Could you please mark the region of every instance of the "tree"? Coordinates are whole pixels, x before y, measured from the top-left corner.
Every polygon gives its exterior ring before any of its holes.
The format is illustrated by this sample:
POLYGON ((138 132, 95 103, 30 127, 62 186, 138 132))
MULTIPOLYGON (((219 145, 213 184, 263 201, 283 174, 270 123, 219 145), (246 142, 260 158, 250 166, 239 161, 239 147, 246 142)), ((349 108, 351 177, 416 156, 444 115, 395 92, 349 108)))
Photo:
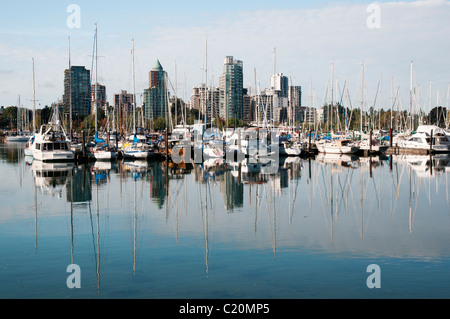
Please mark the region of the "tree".
POLYGON ((156 131, 160 131, 164 130, 166 126, 165 123, 165 119, 164 117, 160 117, 154 120, 154 130, 156 131))
POLYGON ((8 129, 12 128, 11 124, 16 120, 17 116, 17 110, 13 109, 16 108, 12 106, 3 109, 2 115, 0 118, 0 124, 1 128, 8 129))
POLYGON ((188 125, 193 125, 198 118, 199 114, 199 110, 195 109, 189 109, 187 112, 187 119, 186 121, 188 125))
POLYGON ((44 108, 40 110, 41 119, 41 123, 48 123, 50 119, 52 112, 52 111, 51 107, 47 106, 44 107, 44 108))
POLYGON ((436 125, 440 127, 445 127, 446 123, 447 109, 444 107, 440 106, 432 109, 429 114, 428 117, 429 124, 433 124, 436 125))
POLYGON ((6 107, 3 113, 4 116, 7 124, 7 127, 10 129, 16 128, 17 118, 17 107, 13 106, 6 107))

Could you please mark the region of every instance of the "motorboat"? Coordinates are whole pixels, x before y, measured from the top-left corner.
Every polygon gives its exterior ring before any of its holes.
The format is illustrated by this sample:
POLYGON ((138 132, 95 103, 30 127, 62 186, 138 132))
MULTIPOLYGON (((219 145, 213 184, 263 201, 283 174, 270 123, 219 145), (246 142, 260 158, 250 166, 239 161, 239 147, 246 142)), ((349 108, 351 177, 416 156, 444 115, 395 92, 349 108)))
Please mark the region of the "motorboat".
MULTIPOLYGON (((408 138, 404 140, 399 140, 397 146, 401 148, 416 149, 430 149, 431 140, 431 136, 427 133, 423 132, 419 133, 419 132, 412 135, 408 138)), ((450 152, 450 143, 445 135, 441 135, 435 136, 433 133, 433 145, 431 145, 431 149, 437 152, 450 152)))
POLYGON ((31 153, 35 160, 46 161, 70 161, 75 160, 75 154, 71 149, 71 144, 61 123, 58 116, 58 108, 55 108, 51 121, 47 124, 42 125, 40 128, 39 133, 35 134, 28 142, 27 153, 31 153))
POLYGON ((450 137, 445 130, 435 125, 419 125, 419 126, 416 131, 418 133, 423 133, 431 137, 431 133, 433 137, 433 149, 437 152, 446 152, 450 151, 450 137))
POLYGON ((317 142, 316 143, 317 148, 320 153, 339 154, 352 154, 358 152, 360 148, 359 147, 355 145, 353 141, 349 139, 338 139, 330 141, 322 140, 321 140, 317 142))

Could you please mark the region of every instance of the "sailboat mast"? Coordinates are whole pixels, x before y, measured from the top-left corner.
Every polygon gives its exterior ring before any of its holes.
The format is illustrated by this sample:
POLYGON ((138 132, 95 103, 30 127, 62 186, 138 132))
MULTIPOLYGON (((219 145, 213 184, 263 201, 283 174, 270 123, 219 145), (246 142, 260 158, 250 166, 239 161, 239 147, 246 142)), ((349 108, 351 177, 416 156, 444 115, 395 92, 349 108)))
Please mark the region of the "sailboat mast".
POLYGON ((330 131, 333 131, 333 113, 334 95, 334 61, 332 61, 331 66, 331 97, 330 116, 330 131))
POLYGON ((35 79, 34 62, 34 58, 32 59, 33 69, 33 135, 36 131, 36 106, 35 89, 35 79))
POLYGON ((390 128, 393 129, 393 112, 394 96, 394 77, 392 77, 391 82, 391 104, 390 121, 390 128))
POLYGON ((205 37, 205 71, 204 69, 205 75, 205 90, 204 94, 205 112, 206 115, 205 120, 205 129, 207 128, 208 118, 208 107, 207 103, 208 97, 207 99, 208 83, 208 65, 207 58, 208 60, 207 53, 207 47, 208 43, 207 41, 207 37, 205 37))
POLYGON ((410 72, 410 129, 412 132, 413 128, 413 112, 412 108, 413 90, 413 61, 411 61, 410 72))
POLYGON ((94 98, 94 102, 95 122, 95 132, 97 133, 98 130, 97 125, 97 117, 98 119, 97 113, 98 109, 97 111, 97 86, 98 66, 98 56, 97 37, 97 24, 95 24, 95 79, 94 98))
POLYGON ((23 123, 22 125, 21 113, 21 109, 20 96, 19 94, 18 101, 17 118, 17 131, 18 133, 22 131, 23 123))
POLYGON ((361 102, 360 119, 360 126, 361 138, 362 140, 363 126, 363 101, 364 83, 364 60, 362 63, 362 69, 361 86, 361 102))
POLYGON ((72 73, 71 68, 71 56, 70 41, 70 37, 68 38, 69 44, 69 120, 70 134, 70 138, 71 142, 73 140, 72 131, 73 130, 72 123, 72 98, 71 81, 71 77, 72 73))
POLYGON ((259 126, 259 116, 260 118, 259 111, 259 101, 257 89, 257 83, 256 72, 256 68, 254 68, 254 72, 255 86, 255 92, 256 100, 255 115, 257 126, 258 128, 259 126))
POLYGON ((132 76, 133 94, 133 134, 136 134, 136 102, 135 83, 135 67, 134 62, 135 64, 134 55, 134 39, 132 39, 132 76))
POLYGON ((177 125, 177 119, 178 115, 177 108, 178 103, 177 92, 178 89, 177 84, 178 81, 177 76, 177 65, 175 61, 174 65, 175 73, 175 92, 174 96, 175 100, 175 111, 174 109, 175 115, 175 120, 174 124, 176 128, 177 125))

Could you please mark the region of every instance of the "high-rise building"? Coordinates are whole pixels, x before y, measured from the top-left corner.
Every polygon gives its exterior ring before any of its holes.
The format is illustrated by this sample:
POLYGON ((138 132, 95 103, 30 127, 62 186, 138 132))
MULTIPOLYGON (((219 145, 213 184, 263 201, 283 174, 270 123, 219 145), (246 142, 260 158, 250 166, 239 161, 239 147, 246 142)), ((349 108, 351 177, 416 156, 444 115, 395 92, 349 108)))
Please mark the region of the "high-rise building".
POLYGON ((219 109, 220 89, 216 87, 206 87, 203 83, 198 87, 194 87, 190 102, 191 108, 199 110, 203 119, 209 122, 213 119, 220 115, 219 109))
POLYGON ((271 113, 273 117, 269 118, 275 123, 280 123, 285 121, 287 116, 288 99, 289 83, 288 78, 281 73, 276 74, 272 75, 270 80, 271 84, 270 90, 273 98, 272 109, 271 113))
POLYGON ((234 60, 232 56, 227 56, 224 61, 223 72, 220 78, 220 98, 219 103, 220 115, 227 123, 229 119, 243 119, 243 62, 238 60, 234 60))
POLYGON ((133 110, 133 94, 127 93, 127 91, 126 90, 122 90, 120 94, 114 94, 114 108, 115 112, 118 116, 118 123, 119 127, 123 127, 124 123, 126 123, 126 119, 129 117, 131 118, 133 110))
POLYGON ((278 92, 278 94, 277 94, 279 97, 288 98, 289 83, 288 78, 281 73, 277 73, 277 74, 272 75, 270 81, 271 85, 271 89, 278 92))
POLYGON ((163 69, 158 59, 156 64, 149 74, 149 88, 144 90, 144 112, 146 120, 153 120, 164 116, 165 118, 168 106, 168 101, 166 79, 166 73, 163 69))
POLYGON ((71 66, 71 68, 64 71, 64 93, 63 100, 65 112, 69 113, 71 105, 73 120, 82 119, 88 116, 90 112, 90 88, 91 90, 90 81, 90 71, 82 66, 71 66))
POLYGON ((260 94, 252 96, 252 97, 253 121, 260 125, 264 124, 272 123, 273 115, 273 100, 274 102, 273 94, 274 94, 273 90, 267 89, 263 89, 260 94))
POLYGON ((97 107, 103 109, 104 113, 105 111, 106 113, 108 104, 107 103, 106 88, 105 86, 98 83, 96 85, 94 84, 91 85, 91 113, 95 115, 96 109, 95 104, 97 104, 97 107), (95 92, 97 92, 97 96, 95 99, 95 92))
POLYGON ((253 120, 254 112, 252 107, 253 105, 251 102, 251 97, 248 92, 249 90, 246 88, 244 88, 243 91, 243 118, 242 118, 245 122, 249 123, 253 120))
POLYGON ((306 117, 304 110, 301 108, 302 102, 302 91, 301 86, 289 86, 289 97, 287 117, 288 117, 290 124, 303 123, 303 122, 306 117))

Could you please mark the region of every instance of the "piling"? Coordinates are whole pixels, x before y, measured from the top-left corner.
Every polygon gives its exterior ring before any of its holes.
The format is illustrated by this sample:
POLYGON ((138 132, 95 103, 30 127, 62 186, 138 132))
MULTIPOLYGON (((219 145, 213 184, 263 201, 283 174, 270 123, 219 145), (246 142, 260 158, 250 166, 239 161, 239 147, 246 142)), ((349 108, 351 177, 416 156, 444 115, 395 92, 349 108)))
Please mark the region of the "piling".
POLYGON ((309 131, 309 141, 308 148, 308 152, 311 153, 311 131, 309 131))
POLYGON ((432 150, 433 144, 433 128, 430 133, 431 137, 430 142, 430 154, 432 154, 432 152, 433 148, 432 150))
POLYGON ((390 145, 391 149, 393 145, 393 130, 394 129, 390 128, 390 145))
POLYGON ((84 130, 82 132, 82 153, 83 159, 86 158, 86 134, 84 130))

